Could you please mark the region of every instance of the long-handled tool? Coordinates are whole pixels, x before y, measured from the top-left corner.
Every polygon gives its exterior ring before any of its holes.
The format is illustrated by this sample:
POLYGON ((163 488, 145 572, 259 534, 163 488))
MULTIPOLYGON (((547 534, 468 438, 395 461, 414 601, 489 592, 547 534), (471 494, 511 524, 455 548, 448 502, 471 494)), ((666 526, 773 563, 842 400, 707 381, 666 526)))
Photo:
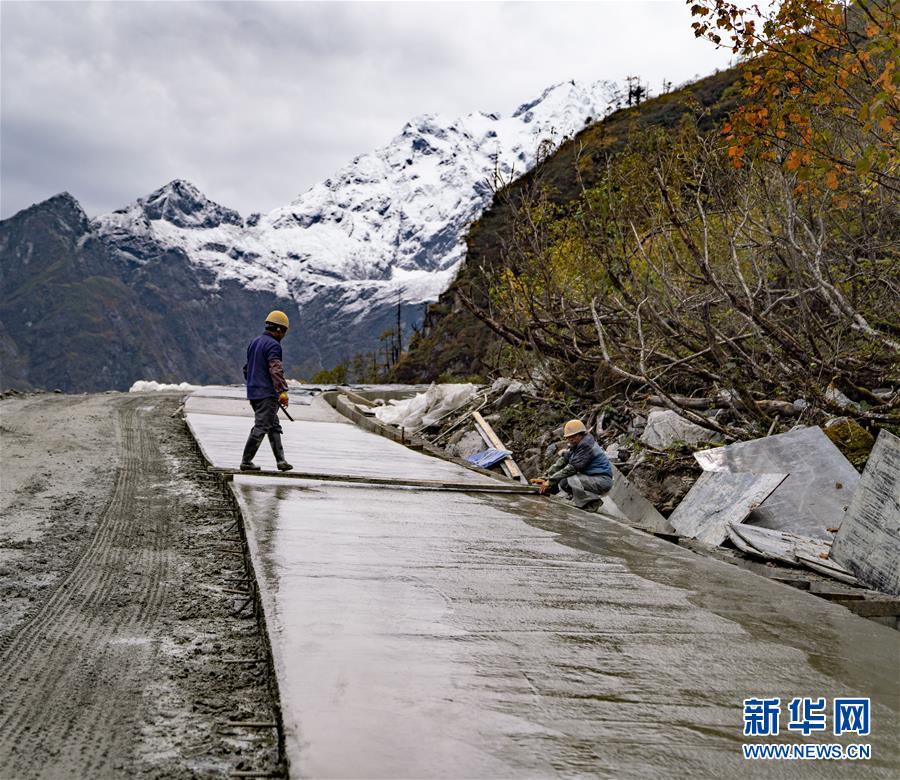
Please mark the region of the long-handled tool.
POLYGON ((280 408, 291 422, 294 422, 294 419, 287 410, 287 408, 283 405, 279 404, 280 408))

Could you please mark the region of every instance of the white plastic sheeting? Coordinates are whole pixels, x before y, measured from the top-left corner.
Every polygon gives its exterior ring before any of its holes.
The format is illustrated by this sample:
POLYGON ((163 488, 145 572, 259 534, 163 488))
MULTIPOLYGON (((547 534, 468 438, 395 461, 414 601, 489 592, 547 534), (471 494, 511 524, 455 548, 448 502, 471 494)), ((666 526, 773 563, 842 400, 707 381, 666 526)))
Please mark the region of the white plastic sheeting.
POLYGON ((424 429, 434 424, 443 417, 462 407, 471 399, 479 387, 473 384, 439 384, 432 383, 424 393, 419 393, 408 399, 390 401, 388 405, 374 409, 376 418, 381 422, 412 430, 424 429))

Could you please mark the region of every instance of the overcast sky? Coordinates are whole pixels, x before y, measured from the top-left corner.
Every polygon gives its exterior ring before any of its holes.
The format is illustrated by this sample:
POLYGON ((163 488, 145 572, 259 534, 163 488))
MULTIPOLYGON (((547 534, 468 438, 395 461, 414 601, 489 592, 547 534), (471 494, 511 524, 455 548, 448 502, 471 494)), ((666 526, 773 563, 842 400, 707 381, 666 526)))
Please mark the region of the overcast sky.
POLYGON ((679 84, 728 65, 729 55, 693 38, 689 8, 682 2, 618 2, 553 3, 129 2, 1 2, 0 216, 4 217, 66 189, 79 199, 90 216, 118 208, 175 178, 189 179, 214 200, 248 214, 282 205, 356 156, 389 142, 413 116, 431 111, 456 116, 479 110, 507 113, 562 80, 620 79, 638 73, 657 92, 664 78, 679 84))

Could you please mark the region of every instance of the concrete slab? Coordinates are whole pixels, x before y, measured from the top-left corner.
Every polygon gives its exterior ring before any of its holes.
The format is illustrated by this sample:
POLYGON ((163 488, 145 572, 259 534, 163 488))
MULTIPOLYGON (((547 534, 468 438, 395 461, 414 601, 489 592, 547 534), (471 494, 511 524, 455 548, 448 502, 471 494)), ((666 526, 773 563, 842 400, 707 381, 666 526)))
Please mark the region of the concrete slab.
POLYGON ((731 472, 711 472, 704 472, 669 517, 669 521, 677 533, 713 546, 721 545, 728 537, 728 525, 742 523, 752 511, 788 476, 784 474, 751 474, 731 472))
POLYGON ((810 427, 786 433, 697 452, 695 458, 704 470, 755 473, 786 473, 789 477, 746 519, 747 524, 828 540, 834 538, 826 529, 839 526, 859 481, 859 474, 819 427, 810 427))
MULTIPOLYGON (((897 744, 900 635, 828 602, 684 550, 618 524, 531 496, 444 495, 388 488, 238 477, 232 486, 242 508, 269 629, 280 690, 291 771, 294 777, 582 777, 648 778, 745 776, 749 770, 741 750, 743 698, 778 695, 784 703, 781 734, 764 742, 843 742, 832 735, 803 739, 784 728, 791 696, 871 696, 873 733, 860 741, 872 744, 873 759, 864 766, 866 777, 894 777, 900 768, 897 744)), ((847 764, 823 761, 753 762, 754 777, 847 777, 847 764)))
POLYGON ((832 558, 853 572, 861 582, 877 590, 900 596, 900 438, 882 429, 870 455, 859 485, 833 544, 832 558))
MULTIPOLYGON (((494 484, 495 480, 450 462, 422 455, 400 444, 360 429, 345 420, 318 396, 310 406, 299 407, 298 412, 316 419, 282 420, 284 449, 287 459, 297 471, 312 474, 406 478, 479 484, 494 484)), ((249 418, 212 414, 186 414, 187 423, 209 462, 219 468, 235 468, 239 466, 243 448, 252 424, 249 418)), ((264 469, 274 470, 275 462, 267 441, 263 443, 254 461, 264 469)))
POLYGON ((669 522, 630 482, 617 468, 613 465, 613 486, 609 493, 604 496, 601 513, 611 518, 648 530, 661 533, 672 533, 674 530, 669 522))
MULTIPOLYGON (((192 395, 185 399, 184 406, 185 414, 222 414, 232 417, 253 417, 253 410, 246 398, 214 398, 210 396, 204 396, 192 395)), ((310 395, 302 395, 294 394, 288 407, 292 417, 296 419, 298 414, 302 416, 304 412, 302 407, 312 405, 314 398, 310 395)), ((282 418, 287 421, 286 417, 282 418)))

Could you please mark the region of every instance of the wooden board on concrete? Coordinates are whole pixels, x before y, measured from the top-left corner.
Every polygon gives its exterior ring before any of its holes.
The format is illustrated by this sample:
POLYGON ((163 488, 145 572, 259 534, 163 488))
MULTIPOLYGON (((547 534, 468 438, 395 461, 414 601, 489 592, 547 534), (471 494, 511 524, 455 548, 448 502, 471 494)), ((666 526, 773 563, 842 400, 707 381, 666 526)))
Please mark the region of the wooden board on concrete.
POLYGON ((855 574, 858 579, 867 586, 892 595, 900 595, 900 438, 882 429, 871 453, 858 487, 834 541, 832 558, 855 574))
POLYGON ((536 487, 491 480, 483 483, 449 482, 403 478, 391 478, 338 474, 328 474, 270 470, 248 471, 237 468, 220 468, 208 466, 207 471, 218 474, 230 481, 237 477, 263 477, 275 480, 281 480, 288 484, 294 480, 348 483, 368 487, 383 487, 399 489, 432 490, 455 492, 480 493, 525 494, 537 495, 538 491, 536 487))
POLYGON ((784 481, 786 474, 758 474, 730 472, 705 471, 669 517, 669 521, 678 533, 713 546, 721 545, 728 537, 727 525, 742 523, 754 509, 784 481))

